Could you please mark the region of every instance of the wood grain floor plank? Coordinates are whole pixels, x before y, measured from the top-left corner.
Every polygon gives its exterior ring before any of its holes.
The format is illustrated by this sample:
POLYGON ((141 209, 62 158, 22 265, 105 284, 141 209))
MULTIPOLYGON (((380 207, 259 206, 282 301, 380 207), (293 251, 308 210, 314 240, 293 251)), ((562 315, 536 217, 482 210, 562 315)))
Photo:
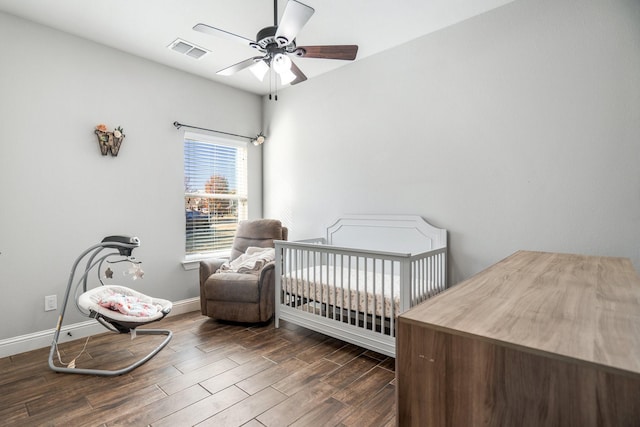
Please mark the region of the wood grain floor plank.
POLYGON ((277 344, 282 342, 286 343, 287 341, 281 332, 274 329, 253 331, 253 335, 250 335, 236 338, 235 336, 233 341, 247 349, 262 349, 271 346, 277 346, 277 344))
POLYGON ((225 358, 229 355, 244 350, 244 348, 234 343, 225 345, 209 352, 202 352, 199 354, 180 362, 180 361, 174 363, 175 368, 183 373, 187 373, 225 358))
POLYGON ((263 389, 273 384, 290 375, 291 373, 308 366, 308 364, 296 358, 292 358, 284 361, 258 373, 240 382, 236 383, 237 386, 249 394, 254 394, 263 389))
POLYGON ((348 405, 354 406, 358 406, 380 391, 395 378, 394 373, 382 368, 376 367, 368 371, 350 384, 334 394, 334 398, 348 405))
POLYGON ((22 423, 26 424, 29 414, 26 408, 26 405, 22 403, 19 403, 8 406, 0 408, 0 418, 3 422, 8 424, 15 423, 22 423))
POLYGON ((46 393, 46 388, 48 385, 43 377, 39 375, 28 378, 22 378, 2 385, 0 389, 3 393, 0 393, 0 408, 4 408, 13 405, 30 401, 41 396, 46 393))
POLYGON ((390 357, 386 357, 378 366, 391 371, 391 372, 395 372, 395 358, 390 357))
POLYGON ((154 402, 141 407, 126 416, 121 415, 107 422, 107 427, 124 426, 146 426, 181 410, 190 407, 197 402, 211 396, 205 389, 197 384, 154 402))
POLYGON ((128 374, 135 381, 147 384, 156 384, 174 379, 180 377, 182 374, 175 366, 163 364, 156 366, 155 364, 151 364, 143 370, 144 365, 128 374))
POLYGON ((357 357, 334 371, 331 376, 323 380, 337 388, 344 388, 356 380, 370 370, 380 362, 375 359, 362 355, 357 357))
POLYGON ((212 394, 246 379, 264 370, 274 366, 274 362, 261 357, 254 359, 254 360, 227 371, 200 383, 204 387, 212 394))
POLYGON ((317 406, 317 402, 323 401, 332 395, 337 389, 327 384, 318 381, 309 385, 302 390, 256 417, 257 420, 266 426, 273 427, 286 426, 291 424, 317 406))
POLYGON ((30 391, 38 393, 37 397, 26 398, 26 404, 29 409, 30 419, 35 420, 41 419, 45 420, 50 417, 60 418, 64 421, 68 418, 80 417, 92 408, 86 398, 86 394, 101 389, 107 385, 113 390, 132 382, 131 376, 122 376, 107 382, 103 377, 67 375, 55 373, 47 369, 41 376, 47 380, 45 385, 36 386, 30 391), (60 412, 60 408, 65 409, 64 414, 60 412))
MULTIPOLYGON (((183 410, 174 413, 151 424, 155 427, 168 426, 166 427, 183 426, 190 426, 195 425, 221 412, 237 403, 245 400, 248 396, 245 392, 234 386, 230 386, 191 405, 183 410)), ((225 424, 218 424, 221 426, 225 424)))
MULTIPOLYGON (((156 369, 167 366, 173 367, 177 369, 178 365, 187 361, 201 358, 206 354, 196 347, 186 348, 176 351, 170 347, 166 347, 151 360, 140 367, 131 372, 130 375, 134 377, 140 377, 147 376, 156 369)), ((204 365, 209 363, 203 363, 204 365)))
POLYGON ((92 414, 93 409, 88 405, 83 408, 76 408, 61 406, 60 410, 56 410, 48 413, 43 413, 35 415, 31 415, 25 420, 13 423, 8 423, 5 425, 10 426, 63 426, 67 425, 76 427, 81 425, 81 420, 92 414))
POLYGON ((246 423, 287 398, 287 396, 272 388, 268 387, 252 395, 241 401, 241 404, 237 404, 230 407, 198 424, 199 427, 206 427, 210 426, 217 427, 223 426, 227 427, 240 426, 246 423))
POLYGON ((333 427, 339 424, 342 419, 346 416, 351 409, 350 407, 339 401, 330 397, 330 398, 318 403, 315 408, 309 411, 290 425, 290 427, 333 427))
POLYGON ((355 406, 347 417, 340 422, 345 425, 362 426, 367 425, 372 426, 395 425, 395 418, 396 408, 395 401, 396 387, 389 384, 368 399, 362 400, 360 406, 355 406))
POLYGON ((321 342, 316 345, 304 350, 297 355, 298 359, 305 361, 310 364, 332 354, 341 348, 346 346, 345 342, 332 338, 330 338, 321 342))
POLYGON ((35 364, 38 364, 47 359, 50 350, 49 346, 43 348, 37 349, 27 352, 21 353, 4 358, 2 363, 3 367, 3 372, 21 371, 31 367, 35 364))
POLYGON ((232 333, 218 334, 213 334, 209 336, 202 340, 202 341, 198 346, 201 350, 207 352, 229 344, 229 342, 239 342, 244 338, 253 337, 256 333, 247 329, 243 329, 232 333))
POLYGON ((222 359, 167 381, 159 384, 160 388, 167 394, 172 394, 184 389, 196 383, 200 383, 238 366, 236 363, 226 358, 222 359))
POLYGON ((52 417, 57 418, 67 413, 80 414, 90 411, 92 408, 85 396, 72 392, 70 393, 65 390, 61 390, 53 399, 49 396, 47 396, 27 402, 26 405, 31 420, 34 421, 40 416, 44 419, 52 417))
POLYGON ((356 346, 352 344, 346 344, 329 355, 325 356, 325 358, 338 364, 343 365, 349 362, 360 355, 366 352, 366 350, 360 347, 356 346))
MULTIPOLYGON (((99 410, 94 410, 84 416, 80 420, 76 420, 71 424, 75 427, 85 427, 106 426, 106 422, 110 421, 117 417, 121 414, 121 416, 126 417, 136 412, 138 408, 137 404, 132 401, 125 401, 117 406, 107 408, 103 408, 99 410)), ((160 400, 159 397, 155 399, 156 402, 160 400)), ((140 404, 144 404, 146 402, 140 402, 140 404)), ((132 396, 132 399, 138 397, 132 396)))
POLYGON ((259 357, 266 358, 272 352, 276 351, 280 349, 284 349, 288 347, 290 343, 285 340, 281 340, 283 341, 275 342, 273 346, 266 349, 243 349, 239 351, 231 353, 228 357, 235 362, 241 365, 246 363, 259 357))
POLYGON ((296 354, 306 350, 310 347, 312 347, 322 342, 328 338, 322 334, 312 333, 296 340, 288 342, 287 345, 279 347, 276 350, 267 352, 265 357, 277 363, 281 362, 295 356, 296 354))
POLYGON ((323 359, 321 359, 316 362, 291 373, 281 380, 273 384, 274 388, 290 396, 291 396, 307 387, 308 385, 325 378, 341 366, 333 362, 323 359))
POLYGON ((129 386, 121 387, 116 391, 108 390, 101 390, 91 393, 86 396, 87 400, 96 412, 110 412, 115 407, 121 415, 126 413, 125 407, 130 407, 134 409, 141 407, 164 398, 167 395, 155 384, 142 387, 135 383, 129 386))

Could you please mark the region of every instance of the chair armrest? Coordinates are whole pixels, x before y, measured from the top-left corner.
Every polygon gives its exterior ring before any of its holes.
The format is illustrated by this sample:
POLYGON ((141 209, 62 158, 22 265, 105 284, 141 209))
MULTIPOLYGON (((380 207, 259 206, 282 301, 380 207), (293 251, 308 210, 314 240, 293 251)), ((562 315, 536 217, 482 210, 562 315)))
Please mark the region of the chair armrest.
POLYGON ((201 260, 199 264, 199 278, 200 298, 201 310, 202 314, 206 315, 206 302, 204 294, 204 284, 208 278, 220 268, 224 262, 228 261, 227 259, 219 258, 212 258, 210 259, 201 260))
POLYGON ((218 258, 211 258, 213 259, 200 260, 199 267, 200 285, 202 287, 211 274, 215 273, 222 265, 223 263, 228 261, 228 259, 218 258))
POLYGON ((265 265, 260 272, 260 277, 258 283, 260 299, 260 306, 261 320, 264 321, 268 320, 273 315, 275 308, 275 302, 276 298, 275 293, 275 278, 276 274, 275 265, 275 260, 266 264, 265 265))
POLYGON ((260 278, 259 280, 261 286, 262 284, 268 274, 273 274, 275 278, 275 261, 272 261, 265 264, 260 271, 260 278))

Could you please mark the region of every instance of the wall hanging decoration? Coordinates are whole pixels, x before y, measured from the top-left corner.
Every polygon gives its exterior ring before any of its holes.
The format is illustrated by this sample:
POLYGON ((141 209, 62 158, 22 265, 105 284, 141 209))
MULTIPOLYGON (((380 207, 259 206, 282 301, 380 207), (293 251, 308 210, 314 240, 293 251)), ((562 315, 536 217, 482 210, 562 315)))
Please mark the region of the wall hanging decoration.
POLYGON ((125 136, 122 127, 118 127, 112 131, 107 131, 107 126, 103 124, 99 124, 95 129, 95 133, 98 137, 99 144, 102 155, 106 155, 110 152, 112 156, 117 156, 123 140, 125 136))

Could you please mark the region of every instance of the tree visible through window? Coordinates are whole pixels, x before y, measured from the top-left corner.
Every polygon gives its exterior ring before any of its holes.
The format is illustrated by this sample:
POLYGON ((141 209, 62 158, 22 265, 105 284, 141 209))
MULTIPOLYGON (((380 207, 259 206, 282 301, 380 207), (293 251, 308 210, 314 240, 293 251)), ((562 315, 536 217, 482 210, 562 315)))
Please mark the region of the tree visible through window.
POLYGON ((247 150, 245 144, 204 135, 186 132, 184 142, 185 223, 185 250, 187 255, 196 255, 230 249, 238 222, 247 218, 247 150))

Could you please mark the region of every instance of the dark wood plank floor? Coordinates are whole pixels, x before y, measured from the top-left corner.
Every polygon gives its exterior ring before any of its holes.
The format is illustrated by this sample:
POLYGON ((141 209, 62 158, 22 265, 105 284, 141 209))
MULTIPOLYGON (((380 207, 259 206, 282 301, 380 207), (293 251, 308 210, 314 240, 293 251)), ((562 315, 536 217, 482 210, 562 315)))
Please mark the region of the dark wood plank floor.
MULTIPOLYGON (((395 426, 395 376, 393 359, 287 323, 275 330, 273 323, 251 327, 221 323, 193 312, 167 318, 153 326, 171 329, 175 335, 168 346, 148 362, 130 373, 115 377, 103 377, 55 373, 47 365, 49 347, 0 359, 0 425, 49 426, 192 426, 395 426)), ((106 333, 91 338, 83 355, 77 359, 77 367, 111 369, 126 366, 149 352, 164 337, 156 336, 139 336, 132 341, 129 336, 106 333)), ((59 345, 62 362, 69 362, 83 349, 85 338, 59 345)))

